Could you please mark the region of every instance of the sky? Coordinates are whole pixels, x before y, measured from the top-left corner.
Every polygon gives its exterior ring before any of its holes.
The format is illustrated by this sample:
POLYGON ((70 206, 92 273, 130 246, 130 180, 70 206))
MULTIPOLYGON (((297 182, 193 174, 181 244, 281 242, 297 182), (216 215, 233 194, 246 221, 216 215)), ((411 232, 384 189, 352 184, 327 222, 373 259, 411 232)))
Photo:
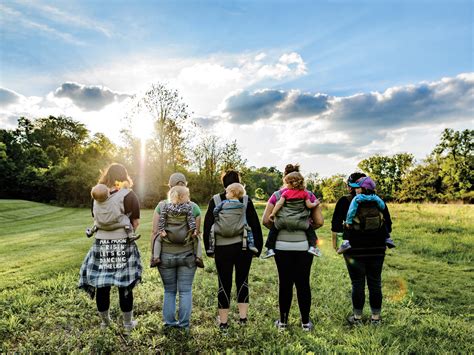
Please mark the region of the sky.
MULTIPOLYGON (((118 143, 131 96, 143 94, 152 84, 160 82, 179 91, 200 131, 217 135, 227 142, 236 140, 244 158, 253 166, 275 166, 281 170, 288 163, 300 162, 304 173, 316 172, 323 176, 354 171, 359 161, 375 154, 389 155, 406 152, 413 153, 419 162, 434 149, 444 128, 474 129, 473 2, 456 0, 442 1, 399 0, 265 1, 76 1, 1 0, 0 7, 0 128, 13 129, 19 117, 44 117, 50 115, 65 115, 84 123, 93 133, 101 131, 118 143)), ((149 133, 149 120, 145 116, 136 123, 137 134, 149 133)))

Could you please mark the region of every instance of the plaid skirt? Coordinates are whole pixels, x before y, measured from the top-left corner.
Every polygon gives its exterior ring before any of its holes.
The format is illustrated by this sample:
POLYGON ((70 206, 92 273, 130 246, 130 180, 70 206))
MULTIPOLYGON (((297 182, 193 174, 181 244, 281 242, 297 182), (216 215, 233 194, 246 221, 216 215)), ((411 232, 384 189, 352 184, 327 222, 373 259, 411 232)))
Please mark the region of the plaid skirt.
POLYGON ((141 281, 142 267, 139 249, 134 241, 128 243, 127 239, 109 240, 99 240, 97 238, 86 256, 82 264, 80 271, 80 278, 78 287, 85 290, 93 299, 95 295, 95 289, 110 286, 117 286, 131 290, 137 283, 141 281))

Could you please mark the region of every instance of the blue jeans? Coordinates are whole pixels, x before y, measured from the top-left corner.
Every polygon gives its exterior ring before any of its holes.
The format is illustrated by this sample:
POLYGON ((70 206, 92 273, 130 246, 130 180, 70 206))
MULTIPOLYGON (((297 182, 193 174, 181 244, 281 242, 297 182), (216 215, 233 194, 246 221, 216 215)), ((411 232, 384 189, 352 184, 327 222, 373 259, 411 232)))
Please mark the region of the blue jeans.
POLYGON ((161 262, 158 268, 164 285, 163 319, 166 326, 176 326, 182 328, 189 328, 190 324, 189 322, 192 309, 192 285, 196 269, 195 258, 192 252, 187 251, 179 254, 161 253, 161 262), (178 320, 176 320, 176 296, 179 291, 179 301, 178 320))

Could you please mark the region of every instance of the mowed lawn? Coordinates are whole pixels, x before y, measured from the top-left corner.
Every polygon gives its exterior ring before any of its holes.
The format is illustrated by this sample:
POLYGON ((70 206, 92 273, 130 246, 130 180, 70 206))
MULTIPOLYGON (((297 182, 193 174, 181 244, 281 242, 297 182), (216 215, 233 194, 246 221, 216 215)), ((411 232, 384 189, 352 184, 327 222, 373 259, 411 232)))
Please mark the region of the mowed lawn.
MULTIPOLYGON (((351 310, 349 278, 343 260, 330 247, 330 220, 334 205, 324 206, 325 226, 317 232, 322 242, 323 257, 314 259, 311 278, 313 303, 311 316, 316 328, 310 333, 304 333, 300 328, 296 297, 293 302, 289 331, 280 334, 272 324, 278 317, 277 289, 278 283, 274 261, 254 259, 249 280, 251 289, 249 322, 246 327, 238 327, 236 320, 238 316, 234 301, 230 330, 227 336, 219 333, 216 326, 217 300, 217 277, 212 259, 205 259, 206 269, 198 269, 194 285, 194 304, 191 333, 187 335, 178 332, 163 334, 161 316, 163 289, 157 271, 148 267, 150 251, 149 244, 152 210, 142 210, 139 245, 144 266, 143 282, 134 290, 135 305, 134 310, 140 326, 128 337, 123 336, 117 293, 112 291, 111 314, 115 324, 101 332, 94 301, 77 288, 78 274, 81 263, 92 242, 85 237, 84 229, 92 223, 88 209, 63 208, 16 200, 0 200, 0 352, 166 352, 253 351, 283 352, 444 353, 474 353, 473 301, 474 297, 473 266, 474 206, 457 205, 413 204, 389 205, 394 222, 393 236, 398 248, 388 251, 383 274, 383 326, 375 327, 368 324, 352 328, 344 320, 351 310)), ((263 213, 263 204, 258 204, 259 214, 263 213)), ((364 316, 369 316, 367 304, 364 316)))

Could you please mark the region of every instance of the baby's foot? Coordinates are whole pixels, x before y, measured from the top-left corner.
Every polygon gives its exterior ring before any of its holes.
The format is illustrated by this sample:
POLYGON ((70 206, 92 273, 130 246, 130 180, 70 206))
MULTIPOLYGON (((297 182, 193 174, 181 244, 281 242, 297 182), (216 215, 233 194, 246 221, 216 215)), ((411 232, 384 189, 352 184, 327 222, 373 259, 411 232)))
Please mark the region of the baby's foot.
POLYGON ((337 251, 338 254, 342 254, 343 253, 351 248, 351 246, 348 240, 344 240, 343 242, 337 251))
POLYGON ((312 246, 308 249, 308 253, 312 254, 318 257, 320 257, 322 254, 319 248, 316 247, 312 247, 312 246))
POLYGON ((267 249, 267 250, 263 256, 261 257, 264 259, 272 257, 275 255, 275 251, 272 249, 267 249))

